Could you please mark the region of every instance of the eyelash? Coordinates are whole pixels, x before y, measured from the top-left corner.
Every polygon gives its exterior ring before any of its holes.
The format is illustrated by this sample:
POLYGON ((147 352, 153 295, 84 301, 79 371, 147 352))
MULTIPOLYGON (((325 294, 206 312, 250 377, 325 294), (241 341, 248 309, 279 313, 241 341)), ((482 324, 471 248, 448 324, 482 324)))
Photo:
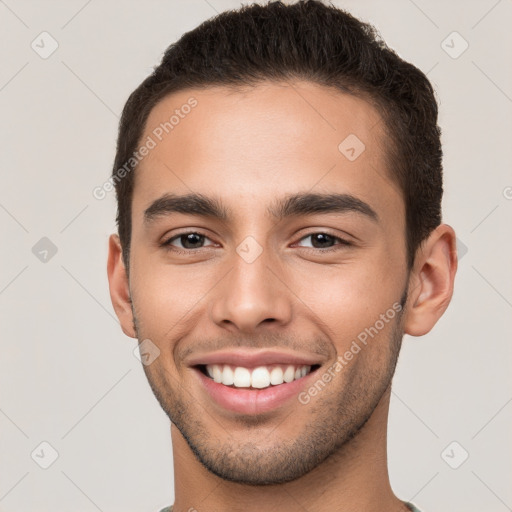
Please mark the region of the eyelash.
MULTIPOLYGON (((326 231, 315 231, 300 237, 299 242, 307 238, 317 234, 324 234, 333 238, 335 242, 340 242, 331 247, 326 248, 302 247, 309 251, 324 253, 338 250, 342 247, 352 246, 353 244, 342 238, 334 235, 326 231)), ((173 252, 180 254, 185 254, 189 255, 207 248, 209 247, 203 247, 192 249, 180 249, 170 244, 174 241, 185 235, 191 234, 195 234, 203 237, 209 239, 207 235, 199 231, 186 231, 173 236, 162 243, 161 247, 173 252)))

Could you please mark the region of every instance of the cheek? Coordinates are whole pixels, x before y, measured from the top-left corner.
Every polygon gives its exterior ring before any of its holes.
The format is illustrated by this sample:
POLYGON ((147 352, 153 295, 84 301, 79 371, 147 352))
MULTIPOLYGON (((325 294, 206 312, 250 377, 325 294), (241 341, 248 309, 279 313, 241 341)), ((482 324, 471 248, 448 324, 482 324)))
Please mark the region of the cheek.
POLYGON ((208 281, 202 276, 194 275, 184 267, 174 267, 152 264, 143 265, 141 260, 133 263, 131 280, 132 298, 138 322, 142 332, 145 336, 158 341, 177 337, 187 324, 188 318, 204 305, 203 299, 207 294, 209 288, 208 281))
MULTIPOLYGON (((334 267, 318 267, 318 273, 308 272, 306 281, 306 273, 296 281, 299 299, 314 312, 318 322, 323 323, 328 329, 327 335, 332 338, 338 352, 344 352, 358 336, 364 340, 368 330, 376 337, 389 337, 396 313, 396 309, 401 297, 401 276, 392 275, 391 268, 382 270, 382 264, 371 264, 367 261, 359 263, 354 262, 334 267), (374 334, 376 321, 378 334, 374 334), (386 316, 384 320, 380 319, 382 315, 386 316)), ((373 339, 368 335, 367 339, 373 339)))

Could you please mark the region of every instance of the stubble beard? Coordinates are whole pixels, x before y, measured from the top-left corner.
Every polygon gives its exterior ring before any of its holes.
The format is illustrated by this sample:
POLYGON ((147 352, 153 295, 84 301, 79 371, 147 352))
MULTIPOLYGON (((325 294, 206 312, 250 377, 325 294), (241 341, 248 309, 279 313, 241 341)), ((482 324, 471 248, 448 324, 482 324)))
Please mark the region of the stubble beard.
MULTIPOLYGON (((396 316, 388 339, 372 340, 373 344, 388 342, 389 349, 385 365, 356 373, 352 371, 357 365, 348 366, 341 371, 349 373, 345 387, 332 393, 323 389, 316 398, 306 405, 301 405, 297 400, 297 407, 307 407, 309 419, 295 438, 289 442, 285 435, 279 435, 279 431, 286 428, 286 423, 293 420, 293 413, 270 433, 276 435, 276 443, 267 443, 267 448, 262 448, 261 444, 251 440, 251 435, 272 416, 266 414, 258 417, 240 416, 237 420, 238 425, 243 425, 247 431, 247 440, 235 440, 198 406, 190 390, 185 389, 162 365, 143 366, 151 388, 160 405, 171 421, 179 430, 200 463, 212 473, 225 480, 253 486, 274 485, 292 481, 304 476, 329 458, 335 458, 347 450, 368 421, 391 384, 399 354, 403 335, 402 325, 403 309, 396 316), (209 420, 222 437, 213 437, 208 428, 209 420)), ((146 339, 140 334, 140 327, 134 313, 134 322, 139 340, 146 339)), ((335 385, 336 377, 328 386, 335 385)), ((406 291, 401 304, 405 304, 406 291)))

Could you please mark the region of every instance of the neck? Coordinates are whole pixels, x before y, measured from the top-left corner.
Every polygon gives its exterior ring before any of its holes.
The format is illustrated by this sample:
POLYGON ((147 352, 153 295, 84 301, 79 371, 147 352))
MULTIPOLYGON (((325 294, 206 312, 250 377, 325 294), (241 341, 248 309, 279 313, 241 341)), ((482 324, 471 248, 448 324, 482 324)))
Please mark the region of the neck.
POLYGON ((174 461, 174 479, 175 497, 174 512, 187 512, 195 509, 205 512, 223 510, 253 512, 264 510, 279 510, 283 512, 294 512, 298 509, 311 510, 318 512, 346 512, 356 510, 371 512, 391 511, 396 512, 410 510, 393 493, 390 485, 387 466, 387 422, 391 387, 387 389, 371 417, 355 437, 313 470, 296 480, 279 485, 251 486, 223 480, 205 469, 190 449, 186 441, 175 426, 171 426, 174 461))

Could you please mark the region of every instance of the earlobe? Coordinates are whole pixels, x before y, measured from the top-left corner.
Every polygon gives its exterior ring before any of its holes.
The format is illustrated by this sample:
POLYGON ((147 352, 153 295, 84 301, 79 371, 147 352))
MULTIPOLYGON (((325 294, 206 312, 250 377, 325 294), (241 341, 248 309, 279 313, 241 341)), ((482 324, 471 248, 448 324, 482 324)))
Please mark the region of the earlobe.
POLYGON ((454 280, 457 268, 456 240, 455 231, 448 225, 442 224, 435 229, 417 252, 414 268, 411 274, 409 300, 404 326, 404 332, 412 336, 421 336, 428 333, 432 329, 449 305, 453 294, 454 280))
POLYGON ((111 301, 124 333, 128 336, 133 338, 137 338, 134 328, 133 316, 128 278, 122 256, 122 250, 120 240, 118 234, 112 234, 109 239, 109 250, 107 268, 111 301))

